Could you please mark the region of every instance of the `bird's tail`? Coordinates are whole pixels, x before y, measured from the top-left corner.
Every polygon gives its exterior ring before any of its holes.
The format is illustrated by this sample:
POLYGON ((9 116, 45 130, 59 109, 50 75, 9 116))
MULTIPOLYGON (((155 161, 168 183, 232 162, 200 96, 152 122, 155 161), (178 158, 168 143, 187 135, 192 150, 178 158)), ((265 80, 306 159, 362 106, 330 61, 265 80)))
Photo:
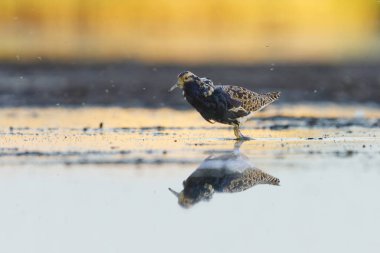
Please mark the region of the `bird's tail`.
POLYGON ((273 102, 279 99, 279 98, 281 94, 281 92, 271 92, 263 94, 266 98, 268 103, 268 104, 273 102))
POLYGON ((263 179, 261 183, 264 184, 265 184, 278 185, 276 186, 280 185, 280 180, 277 178, 268 174, 264 173, 263 175, 263 179))
POLYGON ((258 98, 259 103, 261 106, 260 108, 256 109, 256 111, 260 111, 261 110, 272 103, 279 99, 281 92, 270 92, 268 93, 260 94, 258 98))

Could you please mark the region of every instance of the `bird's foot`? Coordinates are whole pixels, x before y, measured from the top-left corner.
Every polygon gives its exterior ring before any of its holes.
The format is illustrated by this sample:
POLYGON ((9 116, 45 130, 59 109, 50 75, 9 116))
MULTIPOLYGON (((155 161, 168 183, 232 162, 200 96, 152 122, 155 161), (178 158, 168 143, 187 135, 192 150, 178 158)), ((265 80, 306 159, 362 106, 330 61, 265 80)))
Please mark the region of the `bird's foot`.
POLYGON ((234 126, 234 134, 236 138, 235 140, 240 141, 254 140, 252 138, 244 136, 241 132, 238 126, 234 126))
POLYGON ((239 137, 234 140, 241 141, 243 141, 254 140, 254 139, 247 136, 241 135, 239 137))

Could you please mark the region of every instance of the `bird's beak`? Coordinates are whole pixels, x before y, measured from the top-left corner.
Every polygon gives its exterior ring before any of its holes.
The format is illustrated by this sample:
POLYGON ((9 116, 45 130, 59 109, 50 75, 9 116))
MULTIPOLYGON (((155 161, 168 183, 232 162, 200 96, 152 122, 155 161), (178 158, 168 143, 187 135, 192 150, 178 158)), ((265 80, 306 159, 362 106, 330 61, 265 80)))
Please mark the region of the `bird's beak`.
POLYGON ((170 192, 174 194, 178 199, 179 197, 179 193, 170 188, 168 188, 170 192))
POLYGON ((169 92, 171 92, 179 86, 178 83, 174 84, 169 90, 169 92))

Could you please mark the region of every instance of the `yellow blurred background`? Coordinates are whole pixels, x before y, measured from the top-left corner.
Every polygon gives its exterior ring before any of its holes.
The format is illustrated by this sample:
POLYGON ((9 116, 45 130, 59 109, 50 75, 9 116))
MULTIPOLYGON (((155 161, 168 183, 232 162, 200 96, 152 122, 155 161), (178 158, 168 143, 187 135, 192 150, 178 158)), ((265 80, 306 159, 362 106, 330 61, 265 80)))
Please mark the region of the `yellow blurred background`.
POLYGON ((81 60, 104 61, 135 60, 149 62, 177 62, 181 63, 224 62, 241 63, 271 61, 340 61, 368 59, 378 59, 380 50, 380 6, 380 2, 375 0, 258 0, 252 1, 240 0, 62 0, 0 0, 0 61, 37 61, 44 59, 63 61, 81 60))

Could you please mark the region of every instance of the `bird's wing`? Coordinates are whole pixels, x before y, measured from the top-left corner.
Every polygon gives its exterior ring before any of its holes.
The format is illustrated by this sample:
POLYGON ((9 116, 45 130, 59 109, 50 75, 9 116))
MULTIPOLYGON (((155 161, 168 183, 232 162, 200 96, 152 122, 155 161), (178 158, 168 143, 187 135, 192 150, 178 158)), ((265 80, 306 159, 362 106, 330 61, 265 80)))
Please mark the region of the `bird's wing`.
POLYGON ((231 120, 235 120, 242 117, 248 116, 251 113, 245 109, 239 101, 233 99, 234 101, 239 103, 235 103, 236 105, 228 110, 226 117, 231 120))
POLYGON ((215 89, 215 87, 212 80, 206 77, 202 77, 197 80, 198 84, 201 89, 202 93, 204 97, 207 97, 212 95, 215 89))
POLYGON ((248 189, 258 184, 264 184, 279 185, 280 181, 280 180, 258 169, 252 168, 251 168, 244 171, 241 176, 231 181, 223 190, 225 192, 240 192, 248 189))
POLYGON ((214 86, 213 81, 207 77, 201 77, 200 80, 205 83, 209 85, 214 86))
POLYGON ((232 98, 241 102, 241 107, 245 110, 250 112, 257 111, 264 108, 265 107, 278 99, 280 95, 280 92, 273 92, 262 94, 257 93, 242 87, 229 85, 222 85, 224 86, 220 86, 223 90, 224 91, 229 94, 232 98))

